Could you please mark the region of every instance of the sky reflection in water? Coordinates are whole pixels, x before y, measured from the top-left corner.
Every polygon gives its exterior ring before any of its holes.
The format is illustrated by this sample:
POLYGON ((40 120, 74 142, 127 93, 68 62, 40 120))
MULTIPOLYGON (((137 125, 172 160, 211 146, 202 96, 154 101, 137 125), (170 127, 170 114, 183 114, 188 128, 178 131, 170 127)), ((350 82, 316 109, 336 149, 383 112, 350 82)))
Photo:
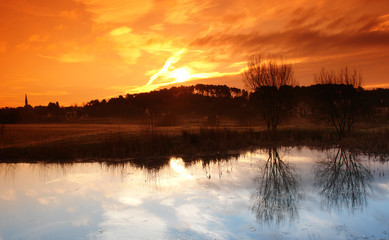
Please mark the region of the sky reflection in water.
POLYGON ((389 239, 389 193, 388 164, 340 149, 321 152, 304 149, 268 149, 246 154, 238 158, 207 163, 199 162, 187 167, 181 158, 172 158, 170 164, 158 170, 154 169, 139 168, 127 163, 122 164, 81 163, 64 165, 52 164, 0 164, 0 239, 259 239, 389 239))

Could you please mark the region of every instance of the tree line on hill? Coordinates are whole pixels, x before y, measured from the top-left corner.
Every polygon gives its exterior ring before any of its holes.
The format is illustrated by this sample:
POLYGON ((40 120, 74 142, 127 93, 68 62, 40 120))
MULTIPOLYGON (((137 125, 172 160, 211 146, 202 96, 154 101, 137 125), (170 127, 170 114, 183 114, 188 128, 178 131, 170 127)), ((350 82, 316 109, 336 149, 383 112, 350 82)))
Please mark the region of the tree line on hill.
POLYGON ((199 84, 195 86, 188 86, 174 87, 146 93, 131 94, 100 100, 93 100, 82 106, 74 106, 64 107, 60 106, 58 102, 54 103, 50 103, 46 106, 27 106, 15 108, 4 108, 0 109, 0 123, 21 123, 58 122, 70 120, 104 118, 123 118, 131 120, 141 120, 147 115, 152 116, 156 119, 164 118, 168 121, 180 117, 202 117, 223 116, 235 118, 242 114, 246 114, 243 108, 248 108, 249 93, 245 90, 235 88, 231 88, 224 85, 209 85, 199 84))
MULTIPOLYGON (((231 88, 225 85, 208 85, 200 84, 193 86, 183 86, 149 92, 115 97, 108 100, 93 100, 82 106, 72 106, 66 107, 60 106, 58 102, 54 103, 50 102, 47 106, 37 106, 33 107, 29 105, 23 107, 11 108, 0 108, 0 124, 61 122, 105 118, 121 118, 136 121, 142 121, 146 118, 153 118, 157 124, 166 125, 179 124, 180 119, 201 119, 212 125, 217 123, 219 119, 227 119, 247 123, 255 121, 261 117, 264 108, 268 108, 276 101, 292 117, 300 117, 312 119, 322 119, 324 114, 342 114, 342 112, 328 113, 319 110, 327 109, 331 110, 331 103, 340 105, 342 101, 349 101, 350 97, 345 100, 345 96, 352 94, 353 102, 353 114, 364 120, 389 120, 389 89, 365 90, 361 88, 355 88, 351 85, 327 83, 308 86, 298 86, 284 85, 277 89, 267 86, 258 87, 252 92, 236 88, 231 88), (283 99, 275 101, 276 97, 283 99), (275 96, 275 92, 280 95, 275 96)), ((341 112, 347 110, 340 107, 341 112)), ((280 123, 269 123, 275 125, 280 123)))

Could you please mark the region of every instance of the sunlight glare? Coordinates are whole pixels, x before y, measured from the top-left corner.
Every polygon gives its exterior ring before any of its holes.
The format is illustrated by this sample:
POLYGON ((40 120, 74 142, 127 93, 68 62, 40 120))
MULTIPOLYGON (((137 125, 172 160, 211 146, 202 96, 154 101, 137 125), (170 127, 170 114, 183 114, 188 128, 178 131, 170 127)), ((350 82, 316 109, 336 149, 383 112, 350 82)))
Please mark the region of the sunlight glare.
POLYGON ((180 60, 182 54, 185 53, 186 49, 185 47, 178 52, 167 60, 161 70, 160 70, 156 73, 150 77, 149 81, 147 82, 145 86, 151 85, 159 76, 167 72, 169 67, 173 64, 180 60))
POLYGON ((191 69, 190 69, 187 67, 183 67, 176 69, 172 71, 166 76, 169 78, 174 78, 177 79, 173 82, 176 83, 185 82, 191 78, 191 69))
POLYGON ((178 173, 182 176, 187 179, 193 179, 193 176, 186 171, 188 170, 185 169, 183 160, 180 158, 171 158, 170 161, 170 165, 173 170, 178 173))

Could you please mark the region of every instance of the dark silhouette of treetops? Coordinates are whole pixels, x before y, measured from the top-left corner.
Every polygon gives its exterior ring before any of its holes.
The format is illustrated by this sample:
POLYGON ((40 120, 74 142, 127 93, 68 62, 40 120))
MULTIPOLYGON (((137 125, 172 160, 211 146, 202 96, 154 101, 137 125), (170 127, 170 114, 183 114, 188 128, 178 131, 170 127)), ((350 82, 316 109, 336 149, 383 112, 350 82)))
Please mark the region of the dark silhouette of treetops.
POLYGON ((351 132, 354 123, 359 113, 361 94, 362 89, 361 84, 362 78, 360 73, 356 70, 351 70, 347 67, 344 67, 337 73, 323 69, 319 74, 315 75, 315 81, 318 85, 315 86, 313 108, 316 112, 316 116, 321 120, 329 122, 335 129, 338 135, 339 139, 343 138, 347 133, 351 132))
POLYGON ((93 100, 81 106, 62 107, 58 102, 52 102, 45 106, 6 108, 0 108, 0 124, 24 123, 75 122, 92 123, 114 119, 124 119, 130 123, 144 124, 146 120, 152 120, 152 126, 172 126, 191 121, 212 127, 217 126, 224 122, 232 122, 250 126, 265 124, 271 137, 281 124, 290 117, 305 119, 314 123, 327 123, 333 128, 337 138, 341 139, 345 137, 351 132, 355 122, 361 120, 374 124, 379 121, 381 125, 389 121, 389 89, 363 90, 360 86, 361 77, 359 72, 344 67, 339 73, 323 70, 315 77, 318 84, 311 86, 292 86, 294 80, 291 65, 281 63, 267 62, 253 58, 246 72, 246 84, 252 88, 253 92, 229 87, 225 85, 208 85, 200 84, 193 86, 184 86, 158 90, 147 93, 131 94, 100 100, 93 100), (266 79, 260 84, 259 79, 266 79))
POLYGON ((281 122, 289 115, 292 110, 290 91, 285 88, 294 84, 295 81, 293 73, 292 65, 286 63, 281 59, 269 57, 266 62, 260 54, 254 54, 249 57, 247 69, 245 70, 243 80, 246 85, 255 92, 254 95, 259 106, 259 110, 263 119, 266 123, 268 132, 274 133, 281 122))

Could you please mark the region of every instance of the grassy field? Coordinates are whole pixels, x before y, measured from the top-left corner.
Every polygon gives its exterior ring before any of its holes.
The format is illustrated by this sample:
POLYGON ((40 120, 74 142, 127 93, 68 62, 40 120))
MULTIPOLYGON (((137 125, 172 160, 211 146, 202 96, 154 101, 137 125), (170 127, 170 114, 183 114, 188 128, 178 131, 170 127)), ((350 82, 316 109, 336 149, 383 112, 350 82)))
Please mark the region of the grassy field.
MULTIPOLYGON (((19 147, 65 140, 88 139, 98 139, 103 136, 121 133, 124 134, 141 134, 151 130, 151 127, 144 124, 135 124, 122 121, 107 120, 102 123, 81 123, 25 124, 6 124, 0 125, 4 129, 0 135, 0 148, 15 147, 19 147)), ((198 121, 190 122, 174 126, 152 126, 153 130, 157 132, 169 135, 180 135, 182 131, 193 132, 199 131, 199 129, 207 128, 216 128, 214 126, 208 126, 198 121)), ((244 125, 231 121, 224 121, 216 127, 217 129, 228 129, 234 131, 250 131, 261 132, 266 130, 265 125, 256 123, 249 125, 244 125)), ((307 130, 317 128, 317 125, 311 123, 303 119, 298 119, 282 125, 279 129, 294 129, 296 130, 303 129, 307 130)))
POLYGON ((211 127, 200 124, 189 124, 177 126, 158 127, 141 124, 120 123, 108 124, 88 124, 84 123, 60 124, 27 124, 5 125, 0 126, 1 130, 0 147, 0 161, 6 162, 21 161, 65 161, 77 159, 108 159, 112 158, 119 159, 129 158, 133 159, 158 158, 173 156, 185 156, 190 159, 198 156, 232 154, 236 154, 240 151, 258 147, 281 146, 307 146, 317 148, 327 148, 341 146, 371 154, 389 154, 389 125, 379 125, 360 124, 356 125, 356 130, 343 140, 339 141, 331 128, 320 127, 315 124, 296 120, 281 126, 276 137, 269 137, 263 126, 248 126, 230 122, 223 123, 217 127, 211 127))
POLYGON ((40 144, 64 140, 77 139, 93 139, 103 135, 123 132, 130 133, 137 133, 141 131, 141 125, 131 124, 122 125, 116 124, 16 124, 12 125, 5 125, 5 130, 2 139, 0 147, 19 147, 31 145, 40 144))
MULTIPOLYGON (((14 124, 4 125, 4 130, 0 140, 0 148, 17 147, 21 147, 60 141, 70 141, 89 140, 93 141, 98 140, 107 135, 124 134, 130 134, 139 135, 151 131, 150 127, 143 124, 135 124, 123 123, 119 124, 115 123, 109 124, 103 124, 99 123, 95 124, 85 124, 64 123, 62 124, 14 124)), ((194 132, 202 128, 207 127, 202 124, 185 124, 187 125, 173 126, 169 126, 165 127, 161 126, 153 126, 153 131, 169 135, 178 135, 182 133, 182 131, 194 132)), ((264 127, 241 126, 233 123, 227 123, 219 126, 218 128, 226 128, 237 131, 246 131, 249 129, 256 131, 261 131, 265 130, 264 127)))

